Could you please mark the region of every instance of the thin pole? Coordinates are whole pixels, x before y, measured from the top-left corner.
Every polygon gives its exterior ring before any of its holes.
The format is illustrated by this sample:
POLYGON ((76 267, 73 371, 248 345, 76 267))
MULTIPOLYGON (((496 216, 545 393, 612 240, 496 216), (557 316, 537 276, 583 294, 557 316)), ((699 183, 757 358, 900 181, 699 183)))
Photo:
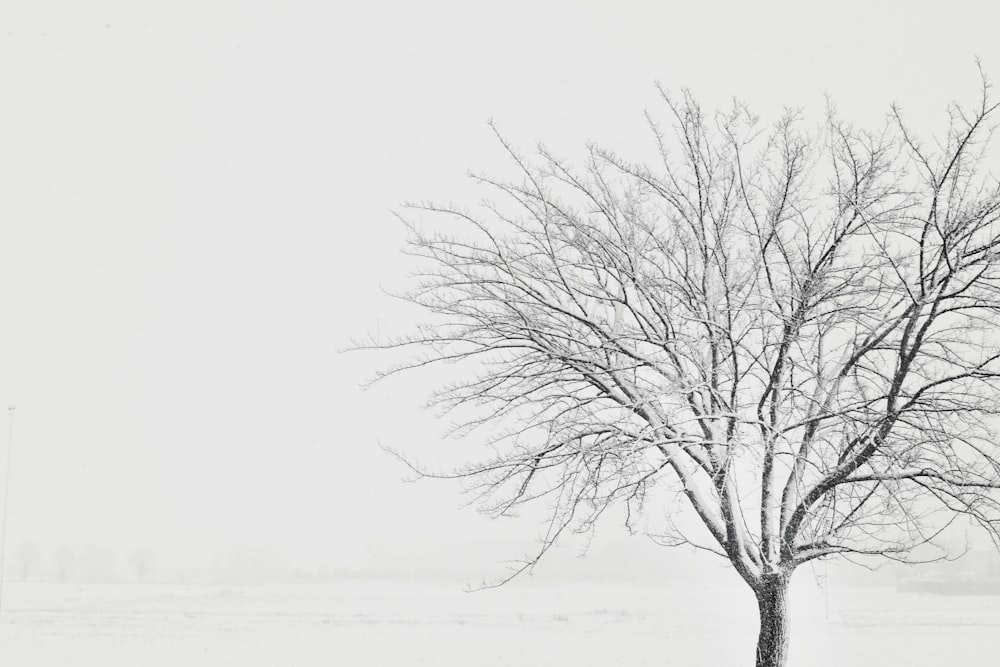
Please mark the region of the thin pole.
POLYGON ((2 600, 6 554, 5 548, 6 542, 7 515, 10 480, 11 456, 13 445, 14 412, 16 408, 13 404, 7 407, 9 415, 8 442, 6 459, 2 522, 0 522, 0 610, 2 610, 2 600))

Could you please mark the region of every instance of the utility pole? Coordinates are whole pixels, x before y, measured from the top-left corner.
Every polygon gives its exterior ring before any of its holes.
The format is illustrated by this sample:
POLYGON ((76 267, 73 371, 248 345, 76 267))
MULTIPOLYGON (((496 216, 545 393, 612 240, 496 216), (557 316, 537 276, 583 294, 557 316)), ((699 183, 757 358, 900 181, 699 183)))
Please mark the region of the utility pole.
POLYGON ((2 610, 2 598, 3 592, 4 574, 6 562, 6 538, 7 516, 9 493, 11 461, 13 442, 14 412, 17 406, 11 405, 7 406, 9 416, 8 437, 3 498, 3 505, 2 522, 0 522, 0 610, 2 610))

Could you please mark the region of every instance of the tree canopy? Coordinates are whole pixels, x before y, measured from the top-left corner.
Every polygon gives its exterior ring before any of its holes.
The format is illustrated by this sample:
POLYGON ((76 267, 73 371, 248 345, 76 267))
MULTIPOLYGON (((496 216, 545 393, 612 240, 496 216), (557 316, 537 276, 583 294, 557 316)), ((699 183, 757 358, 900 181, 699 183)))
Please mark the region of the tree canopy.
POLYGON ((992 420, 1000 404, 1000 187, 988 170, 988 152, 997 108, 985 78, 977 104, 949 106, 947 132, 936 141, 921 141, 895 106, 876 130, 856 128, 829 107, 822 123, 811 125, 796 111, 765 126, 740 102, 724 113, 708 114, 690 93, 662 94, 667 121, 647 116, 659 159, 656 164, 635 163, 610 150, 590 145, 580 165, 559 158, 543 147, 526 156, 496 133, 521 176, 509 180, 473 175, 491 194, 476 207, 415 204, 402 216, 412 230, 408 249, 425 267, 406 297, 433 313, 432 321, 409 337, 379 344, 422 348, 415 361, 390 369, 387 374, 437 361, 471 361, 476 370, 434 396, 439 406, 465 414, 464 427, 488 426, 494 455, 455 472, 473 482, 487 512, 504 515, 523 503, 545 501, 552 518, 538 557, 567 529, 586 530, 611 506, 623 502, 633 522, 653 488, 674 490, 677 502, 654 511, 697 516, 698 531, 676 520, 661 541, 706 549, 725 557, 762 600, 800 564, 819 558, 867 554, 906 559, 960 517, 969 517, 995 538, 999 533, 1000 453, 992 420))

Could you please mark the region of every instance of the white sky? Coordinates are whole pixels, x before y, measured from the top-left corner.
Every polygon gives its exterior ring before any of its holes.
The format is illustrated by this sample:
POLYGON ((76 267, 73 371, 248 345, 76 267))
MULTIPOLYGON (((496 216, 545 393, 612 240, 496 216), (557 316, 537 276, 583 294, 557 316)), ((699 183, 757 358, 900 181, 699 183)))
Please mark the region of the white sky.
POLYGON ((412 313, 381 294, 380 288, 403 285, 402 230, 389 211, 405 199, 472 200, 464 172, 506 168, 485 121, 492 117, 525 149, 540 139, 570 158, 590 139, 634 155, 649 147, 641 111, 656 108, 654 80, 674 89, 687 85, 710 106, 738 96, 771 119, 784 105, 819 110, 828 92, 847 118, 878 120, 892 100, 902 103, 920 129, 940 129, 945 104, 954 97, 970 100, 976 95, 975 54, 1000 78, 997 12, 981 2, 806 3, 584 2, 44 2, 7 0, 0 11, 0 401, 18 404, 7 543, 98 544, 122 552, 146 545, 178 561, 198 563, 237 546, 270 550, 307 565, 398 567, 406 563, 495 573, 494 561, 519 555, 532 544, 533 522, 492 524, 465 509, 449 484, 403 485, 403 472, 375 442, 430 452, 440 427, 414 407, 430 387, 404 382, 362 393, 357 384, 380 364, 375 356, 338 354, 351 337, 406 321, 412 313))

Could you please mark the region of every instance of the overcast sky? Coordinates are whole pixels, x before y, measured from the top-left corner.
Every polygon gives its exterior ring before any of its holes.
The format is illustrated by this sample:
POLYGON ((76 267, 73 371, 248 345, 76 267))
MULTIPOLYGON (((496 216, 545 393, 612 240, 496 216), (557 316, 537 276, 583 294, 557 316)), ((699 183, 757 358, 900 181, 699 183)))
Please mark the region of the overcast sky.
POLYGON ((494 561, 521 555, 537 529, 533 521, 490 523, 467 509, 449 484, 403 484, 404 471, 378 448, 378 441, 423 454, 433 453, 442 426, 415 407, 431 387, 409 380, 362 392, 358 383, 380 366, 377 357, 339 353, 352 337, 405 324, 414 315, 380 290, 405 285, 401 229, 390 211, 407 199, 475 201, 464 172, 507 168, 485 121, 493 117, 513 141, 528 149, 540 139, 571 160, 588 140, 637 156, 650 147, 641 112, 658 110, 654 81, 674 90, 687 85, 708 105, 724 105, 735 94, 770 119, 788 105, 820 113, 828 93, 846 117, 876 123, 893 100, 901 103, 920 130, 942 129, 946 102, 976 97, 975 55, 1000 78, 995 10, 981 2, 698 3, 694 2, 178 2, 162 3, 7 0, 0 13, 0 402, 17 404, 7 543, 102 545, 117 551, 151 547, 170 561, 199 563, 237 547, 271 551, 304 566, 396 567, 402 564, 495 571, 494 561))

